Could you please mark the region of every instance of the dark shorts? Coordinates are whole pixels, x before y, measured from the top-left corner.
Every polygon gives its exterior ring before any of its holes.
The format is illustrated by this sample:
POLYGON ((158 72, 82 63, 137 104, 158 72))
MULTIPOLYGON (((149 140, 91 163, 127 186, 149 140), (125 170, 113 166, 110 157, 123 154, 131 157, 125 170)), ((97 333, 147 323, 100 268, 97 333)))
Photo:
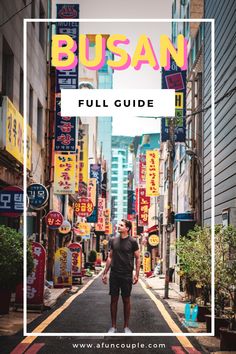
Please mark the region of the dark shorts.
POLYGON ((115 274, 112 271, 110 274, 109 282, 110 286, 110 290, 109 294, 112 296, 118 296, 120 293, 120 289, 121 291, 121 295, 124 297, 129 297, 131 293, 132 287, 132 280, 133 282, 132 276, 122 276, 115 274))

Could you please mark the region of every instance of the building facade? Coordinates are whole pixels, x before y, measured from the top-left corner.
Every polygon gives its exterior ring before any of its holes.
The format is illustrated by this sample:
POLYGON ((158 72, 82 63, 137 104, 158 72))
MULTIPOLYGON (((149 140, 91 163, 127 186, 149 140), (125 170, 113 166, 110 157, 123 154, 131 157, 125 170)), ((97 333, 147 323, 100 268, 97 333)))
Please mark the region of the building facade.
MULTIPOLYGON (((184 103, 186 106, 186 117, 182 118, 186 120, 186 137, 185 141, 175 143, 174 151, 173 174, 173 182, 172 209, 175 214, 174 228, 170 235, 170 268, 174 268, 174 280, 179 283, 179 277, 177 273, 178 268, 176 266, 178 262, 175 246, 175 242, 182 236, 186 235, 189 230, 193 228, 195 224, 202 225, 202 163, 203 130, 202 117, 202 94, 203 50, 204 26, 199 22, 172 22, 172 40, 175 44, 177 35, 182 34, 188 39, 188 65, 186 75, 186 100, 184 103)), ((162 160, 160 164, 161 178, 161 189, 164 201, 160 211, 162 215, 160 219, 163 223, 161 227, 161 237, 163 261, 163 269, 165 272, 165 261, 167 232, 166 230, 168 210, 168 195, 170 175, 169 166, 169 156, 168 145, 166 142, 162 144, 162 160)), ((204 4, 202 0, 185 0, 187 1, 174 0, 172 4, 172 19, 180 19, 203 18, 204 4)))
MULTIPOLYGON (((111 172, 112 150, 112 117, 102 117, 98 116, 97 119, 97 135, 98 155, 101 161, 105 161, 107 181, 106 186, 107 203, 107 207, 110 208, 111 206, 111 172)), ((98 89, 113 89, 113 71, 106 63, 102 68, 98 70, 98 89)), ((113 55, 106 49, 106 59, 112 59, 113 55)))
MULTIPOLYGON (((236 5, 235 1, 227 0, 223 2, 218 0, 213 2, 208 0, 205 0, 205 5, 204 18, 215 18, 216 23, 215 42, 215 118, 214 134, 215 136, 215 186, 214 190, 215 194, 215 223, 223 223, 236 225, 236 166, 235 151, 236 131, 235 108, 236 101, 235 94, 235 86, 236 76, 235 65, 236 25, 235 13, 236 9, 236 5)), ((204 224, 211 224, 211 171, 212 167, 211 150, 211 109, 207 109, 203 115, 203 125, 204 123, 203 136, 203 218, 204 224)), ((203 91, 203 102, 205 108, 211 105, 211 34, 210 25, 206 25, 205 29, 204 62, 203 91)))
POLYGON ((131 169, 131 163, 129 151, 129 146, 134 138, 126 136, 112 136, 112 154, 111 177, 111 190, 112 222, 114 226, 123 218, 127 218, 128 208, 128 174, 131 169))
MULTIPOLYGON (((36 182, 41 183, 45 183, 45 143, 47 99, 48 94, 47 89, 47 30, 46 23, 28 23, 27 28, 27 86, 25 89, 27 100, 27 117, 23 117, 23 100, 24 96, 23 79, 24 75, 23 68, 23 18, 47 18, 47 0, 33 1, 27 6, 25 1, 13 1, 9 2, 4 0, 0 4, 1 21, 0 36, 0 84, 1 106, 1 120, 0 147, 1 151, 0 156, 0 190, 10 185, 15 186, 22 187, 23 183, 22 167, 23 165, 23 124, 25 118, 27 121, 27 177, 28 183, 36 182)), ((42 237, 42 231, 40 224, 41 212, 28 213, 28 228, 27 232, 29 236, 36 235, 33 237, 39 241, 42 237)), ((21 218, 0 218, 0 222, 21 230, 21 218)))

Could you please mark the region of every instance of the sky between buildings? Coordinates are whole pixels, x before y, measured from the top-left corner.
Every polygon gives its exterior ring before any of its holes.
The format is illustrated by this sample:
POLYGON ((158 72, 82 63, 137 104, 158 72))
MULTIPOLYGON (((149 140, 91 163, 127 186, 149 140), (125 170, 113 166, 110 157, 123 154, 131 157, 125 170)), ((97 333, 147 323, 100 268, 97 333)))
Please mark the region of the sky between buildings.
MULTIPOLYGON (((65 4, 80 3, 80 19, 162 19, 171 19, 171 10, 172 0, 111 0, 52 0, 52 9, 55 9, 55 3, 61 3, 65 4)), ((165 23, 152 23, 148 22, 142 23, 133 23, 129 22, 119 23, 114 21, 110 23, 93 23, 89 22, 80 24, 80 33, 87 33, 93 34, 97 33, 110 34, 125 34, 130 40, 130 44, 124 47, 131 56, 135 49, 139 37, 142 33, 150 37, 157 59, 159 61, 159 40, 161 34, 167 34, 170 38, 171 30, 171 24, 167 22, 165 23)), ((113 89, 127 89, 156 89, 161 88, 161 79, 160 70, 157 71, 144 64, 138 72, 132 68, 121 71, 115 71, 113 77, 113 89)), ((113 116, 113 135, 141 135, 145 133, 155 133, 160 132, 160 119, 145 118, 141 118, 126 116, 113 116)), ((155 116, 155 111, 152 115, 155 116)))

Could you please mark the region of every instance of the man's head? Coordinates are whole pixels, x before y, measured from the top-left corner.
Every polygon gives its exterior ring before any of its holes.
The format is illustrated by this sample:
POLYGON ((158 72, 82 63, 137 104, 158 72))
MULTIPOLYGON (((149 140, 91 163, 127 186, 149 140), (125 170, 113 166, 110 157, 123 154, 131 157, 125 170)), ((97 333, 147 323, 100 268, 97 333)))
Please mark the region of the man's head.
POLYGON ((128 235, 130 230, 131 230, 132 224, 129 220, 123 219, 122 219, 119 224, 118 227, 118 232, 122 235, 128 235))

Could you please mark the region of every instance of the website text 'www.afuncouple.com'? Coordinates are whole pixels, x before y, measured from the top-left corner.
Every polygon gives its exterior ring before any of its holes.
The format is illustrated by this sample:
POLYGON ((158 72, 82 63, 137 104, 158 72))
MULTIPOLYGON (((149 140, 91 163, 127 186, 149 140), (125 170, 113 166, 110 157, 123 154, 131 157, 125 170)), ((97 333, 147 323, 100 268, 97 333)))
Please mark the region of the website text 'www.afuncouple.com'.
POLYGON ((129 349, 133 350, 142 349, 164 349, 166 348, 165 344, 158 344, 154 343, 150 344, 139 343, 108 343, 102 342, 100 343, 93 344, 89 343, 85 343, 87 344, 81 343, 73 343, 72 346, 73 349, 121 349, 129 349))

